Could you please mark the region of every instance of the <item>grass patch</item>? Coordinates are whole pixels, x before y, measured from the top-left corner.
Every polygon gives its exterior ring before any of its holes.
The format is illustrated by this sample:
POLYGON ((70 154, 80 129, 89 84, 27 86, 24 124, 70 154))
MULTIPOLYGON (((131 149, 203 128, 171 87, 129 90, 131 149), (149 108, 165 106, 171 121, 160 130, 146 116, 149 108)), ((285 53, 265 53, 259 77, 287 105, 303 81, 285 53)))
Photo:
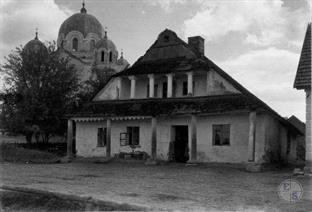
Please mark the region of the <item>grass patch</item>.
POLYGON ((147 209, 139 207, 126 204, 120 204, 109 202, 91 200, 84 199, 57 195, 47 192, 46 193, 40 192, 37 193, 33 192, 2 191, 0 189, 0 194, 1 206, 0 210, 7 211, 142 211, 147 209))
POLYGON ((18 147, 13 144, 1 144, 0 147, 0 162, 8 162, 29 163, 56 163, 60 161, 60 158, 53 154, 36 150, 28 149, 22 147, 18 147))

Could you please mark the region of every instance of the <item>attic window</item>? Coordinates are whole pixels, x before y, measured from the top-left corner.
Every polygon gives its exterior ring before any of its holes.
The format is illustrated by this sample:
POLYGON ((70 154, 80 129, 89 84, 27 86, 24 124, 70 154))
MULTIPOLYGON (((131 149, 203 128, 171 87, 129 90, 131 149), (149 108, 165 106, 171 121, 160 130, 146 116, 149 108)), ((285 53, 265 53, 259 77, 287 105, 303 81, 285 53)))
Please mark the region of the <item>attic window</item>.
POLYGON ((170 39, 168 38, 170 38, 169 35, 165 35, 164 38, 164 42, 169 42, 170 39))

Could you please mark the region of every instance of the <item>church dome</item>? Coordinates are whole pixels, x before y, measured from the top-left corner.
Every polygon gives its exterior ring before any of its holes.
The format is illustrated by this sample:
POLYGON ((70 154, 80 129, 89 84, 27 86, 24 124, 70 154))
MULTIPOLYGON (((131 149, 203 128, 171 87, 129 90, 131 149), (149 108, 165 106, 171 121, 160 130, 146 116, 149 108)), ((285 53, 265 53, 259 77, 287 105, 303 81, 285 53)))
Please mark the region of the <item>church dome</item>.
POLYGON ((35 38, 27 43, 24 47, 23 52, 35 54, 41 53, 42 54, 48 54, 48 50, 46 46, 38 39, 38 34, 36 31, 36 35, 35 38))
POLYGON ((87 14, 87 10, 85 8, 83 3, 83 6, 80 13, 77 13, 73 15, 64 21, 61 26, 59 30, 59 37, 62 33, 65 37, 69 32, 73 31, 77 31, 83 34, 84 38, 85 37, 90 33, 94 33, 98 35, 100 37, 102 37, 103 28, 101 24, 93 15, 87 14))
POLYGON ((129 63, 123 56, 123 52, 121 52, 121 56, 117 61, 117 65, 129 65, 129 63))
POLYGON ((96 44, 95 46, 97 49, 102 48, 106 48, 104 49, 108 50, 112 51, 117 52, 117 49, 115 45, 111 40, 107 38, 107 32, 105 32, 105 34, 104 38, 100 39, 96 44))

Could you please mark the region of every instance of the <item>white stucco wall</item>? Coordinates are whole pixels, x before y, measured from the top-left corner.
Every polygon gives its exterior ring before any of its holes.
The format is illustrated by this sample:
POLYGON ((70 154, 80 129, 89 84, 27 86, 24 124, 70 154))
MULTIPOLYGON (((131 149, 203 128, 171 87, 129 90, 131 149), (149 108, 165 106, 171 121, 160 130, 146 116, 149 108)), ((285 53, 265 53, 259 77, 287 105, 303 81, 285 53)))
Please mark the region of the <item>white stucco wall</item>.
MULTIPOLYGON (((197 116, 197 148, 198 160, 204 162, 225 162, 238 163, 247 161, 249 124, 248 113, 240 115, 207 116, 197 116), (230 146, 214 146, 212 139, 212 124, 230 124, 230 146)), ((144 151, 151 155, 151 138, 150 133, 151 119, 143 119, 145 120, 127 121, 112 121, 111 142, 112 140, 111 147, 112 155, 117 154, 120 152, 130 152, 131 150, 128 146, 124 147, 120 146, 120 133, 126 132, 126 126, 140 126, 140 146, 142 147, 135 150, 144 151)), ((77 130, 76 138, 77 154, 84 157, 105 156, 106 152, 106 147, 97 147, 97 129, 106 125, 106 122, 77 122, 76 126, 77 130)), ((187 117, 173 118, 157 118, 157 158, 167 160, 168 157, 169 143, 172 139, 172 126, 181 125, 187 125, 189 128, 189 142, 191 137, 190 128, 190 117, 186 116, 187 117)), ((260 152, 258 157, 262 157, 263 153, 264 143, 262 146, 261 139, 256 143, 256 150, 260 152)), ((258 130, 259 134, 262 131, 258 130)), ((257 136, 261 137, 262 135, 257 136)))

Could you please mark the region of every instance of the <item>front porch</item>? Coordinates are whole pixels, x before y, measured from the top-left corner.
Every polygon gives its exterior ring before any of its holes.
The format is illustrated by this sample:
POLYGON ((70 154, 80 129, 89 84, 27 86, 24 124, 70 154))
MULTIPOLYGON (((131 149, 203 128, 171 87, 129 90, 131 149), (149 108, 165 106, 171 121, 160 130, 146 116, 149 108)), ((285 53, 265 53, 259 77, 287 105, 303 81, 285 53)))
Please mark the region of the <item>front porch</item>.
MULTIPOLYGON (((73 128, 74 122, 76 127, 76 145, 78 155, 86 157, 115 157, 120 154, 139 152, 145 152, 151 161, 159 160, 194 163, 203 162, 232 162, 236 163, 247 162, 254 162, 259 158, 261 153, 256 154, 255 139, 256 113, 246 111, 235 114, 231 113, 221 115, 193 114, 185 114, 177 116, 133 116, 105 117, 73 118, 68 120, 68 158, 73 157, 73 128), (215 136, 223 136, 220 134, 216 135, 215 133, 221 133, 219 127, 224 125, 228 126, 228 145, 215 136), (220 143, 215 143, 217 138, 220 143)), ((259 143, 260 146, 264 145, 259 143)))

